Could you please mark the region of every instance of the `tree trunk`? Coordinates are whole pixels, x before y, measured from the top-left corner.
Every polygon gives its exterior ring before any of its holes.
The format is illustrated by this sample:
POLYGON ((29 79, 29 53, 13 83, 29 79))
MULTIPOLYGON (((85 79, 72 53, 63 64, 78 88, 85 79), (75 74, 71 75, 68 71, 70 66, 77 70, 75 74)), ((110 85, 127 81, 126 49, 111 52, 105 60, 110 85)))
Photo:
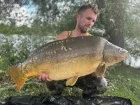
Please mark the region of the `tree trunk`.
POLYGON ((106 18, 105 22, 106 34, 108 36, 108 40, 114 44, 119 46, 123 48, 124 46, 124 19, 125 7, 124 9, 125 5, 124 7, 125 3, 124 0, 107 0, 106 5, 105 20, 106 18))

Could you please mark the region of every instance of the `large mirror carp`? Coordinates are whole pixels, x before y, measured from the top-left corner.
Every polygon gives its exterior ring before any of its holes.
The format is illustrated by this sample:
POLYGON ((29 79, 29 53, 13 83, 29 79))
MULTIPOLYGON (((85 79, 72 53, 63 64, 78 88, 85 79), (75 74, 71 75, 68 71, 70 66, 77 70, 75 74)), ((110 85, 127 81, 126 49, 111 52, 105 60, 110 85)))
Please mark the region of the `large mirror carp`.
POLYGON ((50 79, 53 80, 62 80, 66 79, 66 86, 73 86, 76 82, 79 77, 87 75, 93 73, 97 76, 103 76, 107 67, 116 63, 123 61, 128 55, 128 51, 113 44, 101 37, 93 36, 79 36, 81 37, 70 38, 62 40, 54 41, 46 44, 40 47, 30 54, 30 56, 22 63, 17 65, 10 68, 7 72, 11 77, 16 84, 16 90, 18 91, 22 88, 24 84, 29 78, 38 76, 42 74, 43 73, 47 73, 50 79), (98 69, 102 64, 102 69, 98 69))

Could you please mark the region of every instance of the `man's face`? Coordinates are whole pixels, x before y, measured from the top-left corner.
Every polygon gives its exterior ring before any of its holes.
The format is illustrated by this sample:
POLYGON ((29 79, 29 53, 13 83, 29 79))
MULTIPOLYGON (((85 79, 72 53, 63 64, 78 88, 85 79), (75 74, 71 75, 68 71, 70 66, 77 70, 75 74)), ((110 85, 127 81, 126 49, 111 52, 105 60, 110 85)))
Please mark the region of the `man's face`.
POLYGON ((82 33, 86 33, 94 24, 96 20, 97 16, 98 15, 94 13, 92 9, 88 8, 90 9, 88 9, 83 12, 78 14, 77 17, 77 23, 78 27, 82 33))

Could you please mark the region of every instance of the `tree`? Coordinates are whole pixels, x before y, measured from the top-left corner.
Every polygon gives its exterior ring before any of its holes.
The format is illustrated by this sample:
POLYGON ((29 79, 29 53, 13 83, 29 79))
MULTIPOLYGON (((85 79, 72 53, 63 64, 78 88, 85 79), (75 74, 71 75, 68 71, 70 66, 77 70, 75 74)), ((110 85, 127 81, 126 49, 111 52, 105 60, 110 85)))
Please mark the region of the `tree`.
POLYGON ((105 22, 106 36, 108 36, 109 41, 115 44, 116 45, 121 46, 119 47, 124 47, 124 25, 125 19, 124 21, 125 17, 124 19, 125 13, 125 1, 123 0, 107 0, 106 5, 105 18, 105 22))

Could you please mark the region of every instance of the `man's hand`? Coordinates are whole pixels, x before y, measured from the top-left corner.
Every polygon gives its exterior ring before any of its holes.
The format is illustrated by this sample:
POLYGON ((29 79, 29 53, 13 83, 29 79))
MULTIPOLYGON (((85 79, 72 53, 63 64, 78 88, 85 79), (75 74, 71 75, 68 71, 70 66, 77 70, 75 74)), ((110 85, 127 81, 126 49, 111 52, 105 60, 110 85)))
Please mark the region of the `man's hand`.
POLYGON ((46 73, 42 74, 39 76, 39 79, 45 81, 46 80, 47 81, 51 81, 51 79, 50 79, 48 74, 46 73))

